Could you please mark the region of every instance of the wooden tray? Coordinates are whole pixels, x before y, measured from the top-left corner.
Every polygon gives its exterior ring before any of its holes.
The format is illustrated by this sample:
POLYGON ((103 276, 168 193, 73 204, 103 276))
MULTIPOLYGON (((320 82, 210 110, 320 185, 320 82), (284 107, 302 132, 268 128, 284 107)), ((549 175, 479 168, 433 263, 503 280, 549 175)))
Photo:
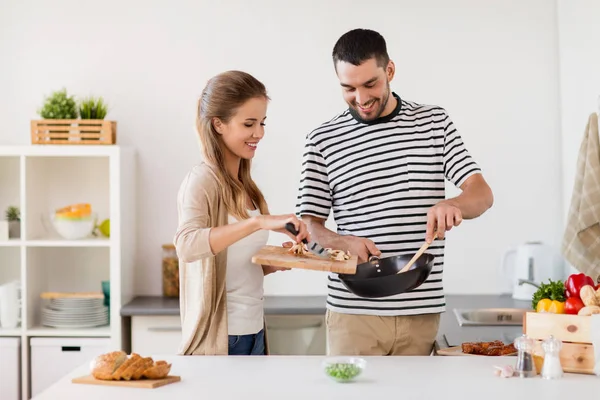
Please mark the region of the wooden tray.
POLYGON ((155 388, 180 381, 181 380, 180 376, 168 376, 162 379, 151 379, 129 380, 130 381, 122 380, 99 380, 90 375, 72 379, 72 383, 109 386, 115 386, 137 388, 155 388))
POLYGON ((30 124, 31 132, 31 144, 37 144, 98 145, 111 145, 116 143, 116 121, 81 119, 62 119, 58 120, 46 119, 44 120, 32 120, 30 124))
POLYGON ((347 274, 355 274, 357 266, 357 256, 353 255, 349 260, 342 261, 332 260, 326 260, 312 254, 300 256, 290 253, 289 248, 277 246, 272 246, 266 245, 259 252, 252 257, 252 262, 258 264, 278 267, 293 268, 333 272, 347 274))
POLYGON ((456 347, 451 347, 437 350, 436 353, 437 355, 446 356, 465 356, 488 357, 510 357, 515 356, 519 353, 517 352, 516 352, 502 356, 493 356, 473 354, 463 353, 462 350, 462 346, 454 346, 456 347))

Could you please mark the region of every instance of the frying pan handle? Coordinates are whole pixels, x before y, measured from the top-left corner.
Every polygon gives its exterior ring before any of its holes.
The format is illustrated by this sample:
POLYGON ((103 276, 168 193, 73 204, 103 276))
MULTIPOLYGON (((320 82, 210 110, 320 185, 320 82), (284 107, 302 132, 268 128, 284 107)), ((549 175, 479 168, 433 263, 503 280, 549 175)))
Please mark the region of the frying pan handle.
MULTIPOLYGON (((286 222, 285 228, 286 230, 295 236, 297 236, 299 232, 296 229, 294 225, 290 222, 288 222, 287 224, 286 222)), ((308 242, 306 238, 305 238, 301 241, 306 244, 308 243, 308 242)))
POLYGON ((368 260, 368 264, 369 263, 373 265, 379 265, 380 259, 379 257, 372 255, 371 255, 368 260))

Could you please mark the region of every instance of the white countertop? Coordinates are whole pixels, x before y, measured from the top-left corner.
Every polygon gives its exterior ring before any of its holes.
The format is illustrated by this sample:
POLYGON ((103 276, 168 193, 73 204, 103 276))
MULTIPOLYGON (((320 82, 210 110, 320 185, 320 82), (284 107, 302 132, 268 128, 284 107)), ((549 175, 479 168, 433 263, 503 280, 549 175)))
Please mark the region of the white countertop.
POLYGON ((437 399, 450 398, 491 400, 496 399, 571 399, 588 397, 600 389, 600 378, 593 375, 565 374, 563 378, 555 381, 545 380, 538 376, 534 378, 501 378, 493 375, 494 365, 514 364, 517 357, 476 357, 472 356, 454 357, 366 357, 367 367, 357 381, 350 383, 336 383, 324 374, 321 363, 325 356, 277 356, 255 357, 229 356, 216 357, 202 356, 152 356, 156 360, 163 359, 173 363, 170 375, 181 375, 181 381, 154 389, 129 388, 76 384, 71 383, 72 378, 88 375, 89 363, 75 370, 35 398, 40 400, 71 399, 101 400, 112 399, 142 400, 161 399, 242 399, 246 398, 275 399, 361 399, 437 399))

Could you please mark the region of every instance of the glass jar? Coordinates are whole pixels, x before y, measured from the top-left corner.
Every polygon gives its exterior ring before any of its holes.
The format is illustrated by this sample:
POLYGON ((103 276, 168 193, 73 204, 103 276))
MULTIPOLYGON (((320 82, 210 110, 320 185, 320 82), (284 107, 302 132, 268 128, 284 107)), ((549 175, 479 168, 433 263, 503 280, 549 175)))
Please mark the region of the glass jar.
POLYGON ((162 279, 163 295, 167 297, 179 297, 179 262, 174 245, 170 244, 166 244, 162 246, 162 279))

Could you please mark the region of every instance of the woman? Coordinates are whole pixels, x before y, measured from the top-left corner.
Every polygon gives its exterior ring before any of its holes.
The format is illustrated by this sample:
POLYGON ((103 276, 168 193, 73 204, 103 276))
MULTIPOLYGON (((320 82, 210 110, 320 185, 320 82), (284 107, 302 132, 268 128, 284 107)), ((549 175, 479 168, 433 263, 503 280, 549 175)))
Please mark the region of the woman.
POLYGON ((271 216, 263 195, 251 177, 250 168, 257 146, 264 134, 268 97, 264 85, 249 74, 238 71, 228 71, 212 78, 203 91, 198 104, 197 127, 202 149, 204 161, 189 172, 183 181, 178 194, 178 209, 179 225, 174 240, 180 262, 180 305, 183 335, 179 353, 189 355, 255 355, 266 354, 264 328, 263 297, 263 280, 265 275, 279 269, 253 264, 251 258, 267 241, 270 230, 287 234, 298 242, 308 236, 306 226, 292 214, 271 216), (291 221, 299 232, 297 236, 288 233, 283 227, 291 221))

